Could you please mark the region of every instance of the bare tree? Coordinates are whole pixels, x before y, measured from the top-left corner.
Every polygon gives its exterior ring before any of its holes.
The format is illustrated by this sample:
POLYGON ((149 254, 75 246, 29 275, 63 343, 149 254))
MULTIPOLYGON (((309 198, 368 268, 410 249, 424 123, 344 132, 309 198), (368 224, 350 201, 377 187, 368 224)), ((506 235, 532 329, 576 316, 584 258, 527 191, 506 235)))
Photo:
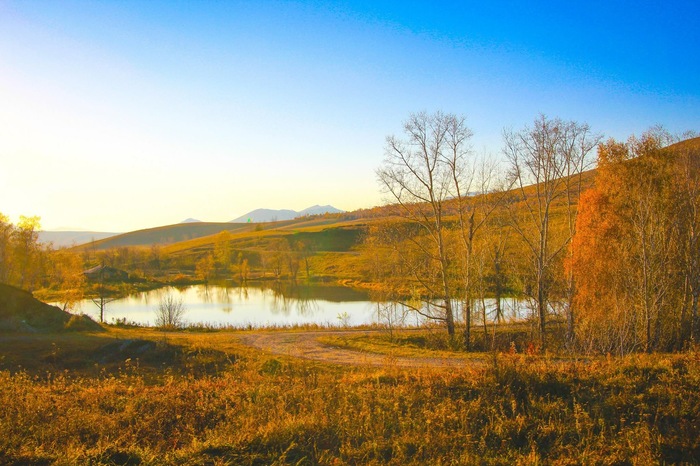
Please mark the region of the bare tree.
MULTIPOLYGON (((590 153, 600 140, 600 136, 592 134, 588 125, 554 119, 547 119, 543 114, 535 120, 533 128, 525 128, 518 132, 504 131, 504 151, 510 166, 509 177, 514 197, 509 204, 511 224, 526 246, 529 256, 532 276, 527 287, 527 293, 535 300, 541 347, 545 347, 546 321, 554 287, 557 260, 560 264, 575 231, 576 217, 576 206, 582 187, 582 174, 589 167, 590 153), (564 231, 552 231, 552 217, 559 206, 567 220, 564 231)), ((570 305, 575 286, 572 276, 567 278, 567 301, 570 305)), ((573 332, 574 310, 569 304, 566 308, 570 328, 573 332)))
POLYGON ((93 303, 98 307, 100 315, 100 322, 104 323, 106 307, 111 302, 119 298, 109 296, 110 292, 106 285, 106 279, 105 275, 106 267, 104 263, 102 263, 99 268, 97 276, 97 284, 96 286, 97 296, 92 298, 93 303))
POLYGON ((158 307, 156 310, 156 326, 163 328, 178 328, 182 327, 184 323, 185 307, 181 298, 174 297, 172 293, 166 293, 161 299, 158 307))
MULTIPOLYGON (((452 197, 456 203, 458 216, 461 247, 464 312, 464 345, 467 350, 471 350, 471 339, 472 315, 475 297, 475 290, 474 249, 477 235, 488 223, 489 219, 502 200, 502 189, 492 192, 497 183, 497 166, 495 162, 486 158, 479 159, 473 158, 471 165, 467 161, 472 153, 463 146, 462 138, 466 135, 456 127, 449 131, 449 150, 446 159, 453 176, 454 190, 452 197)), ((479 297, 484 299, 483 292, 479 297)))
MULTIPOLYGON (((453 307, 454 291, 451 282, 450 272, 453 254, 449 251, 446 230, 447 202, 459 191, 458 180, 467 170, 465 163, 468 152, 468 143, 472 133, 466 125, 464 117, 438 112, 431 115, 421 112, 410 116, 404 124, 404 139, 388 136, 383 164, 377 172, 378 178, 390 200, 398 204, 402 216, 421 230, 422 236, 411 238, 416 250, 423 260, 419 262, 429 267, 414 267, 412 275, 425 291, 425 298, 431 305, 440 309, 438 314, 426 313, 425 317, 445 322, 450 337, 455 335, 455 317, 453 307)), ((421 309, 417 307, 416 311, 420 313, 421 309)))

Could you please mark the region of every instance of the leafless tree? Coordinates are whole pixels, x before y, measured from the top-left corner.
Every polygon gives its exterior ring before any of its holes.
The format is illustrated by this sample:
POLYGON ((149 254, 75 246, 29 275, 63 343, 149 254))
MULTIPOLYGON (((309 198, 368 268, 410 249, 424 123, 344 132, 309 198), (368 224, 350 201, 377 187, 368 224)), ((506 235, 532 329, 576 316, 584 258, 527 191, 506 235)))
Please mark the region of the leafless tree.
POLYGON ((183 326, 186 309, 181 298, 177 298, 171 293, 166 293, 161 299, 158 307, 156 310, 156 326, 163 328, 178 328, 183 326))
MULTIPOLYGON (((464 117, 438 112, 431 114, 421 112, 410 116, 404 124, 404 138, 389 136, 386 143, 385 158, 377 173, 378 178, 390 201, 398 203, 402 217, 420 228, 422 236, 412 241, 422 260, 417 261, 430 267, 414 267, 413 277, 425 291, 425 298, 435 306, 435 301, 440 301, 438 314, 431 313, 424 316, 444 322, 451 337, 455 335, 455 317, 453 307, 455 295, 450 276, 451 263, 454 256, 449 250, 446 229, 447 204, 460 190, 459 182, 462 175, 467 171, 466 158, 469 153, 469 143, 472 133, 465 123, 464 117)), ((416 311, 420 313, 421 309, 417 306, 416 311)))
MULTIPOLYGON (((548 118, 541 114, 534 122, 534 126, 517 132, 504 131, 504 151, 510 166, 509 178, 514 195, 509 204, 511 224, 526 246, 529 256, 532 276, 528 288, 528 293, 536 303, 536 307, 541 347, 545 347, 546 320, 551 303, 556 273, 555 266, 560 263, 575 232, 576 218, 576 204, 582 188, 582 175, 590 165, 590 153, 600 140, 600 136, 591 133, 588 125, 548 118), (552 217, 560 206, 567 221, 565 231, 552 231, 552 217)), ((566 301, 570 304, 576 287, 572 277, 567 277, 566 301)), ((574 309, 569 304, 566 309, 570 330, 574 328, 574 309)))

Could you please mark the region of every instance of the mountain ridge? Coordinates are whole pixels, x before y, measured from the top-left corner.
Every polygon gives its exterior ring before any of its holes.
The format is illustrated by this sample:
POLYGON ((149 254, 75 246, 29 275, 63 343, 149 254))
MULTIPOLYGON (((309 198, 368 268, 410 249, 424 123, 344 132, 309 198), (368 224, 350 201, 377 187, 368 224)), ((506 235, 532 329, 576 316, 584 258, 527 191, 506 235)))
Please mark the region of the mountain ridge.
POLYGON ((327 213, 341 213, 345 212, 330 205, 315 205, 299 211, 287 209, 268 209, 264 208, 256 209, 232 220, 228 223, 255 223, 281 221, 290 220, 309 215, 319 215, 327 213))

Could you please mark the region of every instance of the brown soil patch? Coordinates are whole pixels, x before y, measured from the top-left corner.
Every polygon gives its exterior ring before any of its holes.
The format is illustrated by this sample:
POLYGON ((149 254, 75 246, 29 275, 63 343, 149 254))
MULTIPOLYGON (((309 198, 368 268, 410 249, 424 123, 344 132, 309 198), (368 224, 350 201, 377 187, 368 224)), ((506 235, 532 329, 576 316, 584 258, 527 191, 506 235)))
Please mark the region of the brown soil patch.
POLYGON ((318 339, 324 336, 332 336, 355 335, 359 332, 366 333, 374 333, 370 331, 359 330, 339 330, 339 331, 257 332, 238 336, 243 344, 268 352, 287 356, 336 364, 381 366, 390 365, 404 367, 457 367, 467 365, 483 364, 483 361, 465 358, 426 358, 395 356, 335 347, 321 343, 318 339))

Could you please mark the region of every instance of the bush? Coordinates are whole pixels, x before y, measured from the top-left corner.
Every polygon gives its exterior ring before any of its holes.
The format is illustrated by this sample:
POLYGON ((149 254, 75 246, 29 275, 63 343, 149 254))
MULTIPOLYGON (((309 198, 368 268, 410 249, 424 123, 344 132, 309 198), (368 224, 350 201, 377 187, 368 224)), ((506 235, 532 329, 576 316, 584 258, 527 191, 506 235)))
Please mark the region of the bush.
POLYGON ((185 308, 181 298, 176 298, 170 293, 168 293, 162 297, 159 305, 156 311, 156 326, 166 329, 178 329, 183 327, 184 323, 185 308))

